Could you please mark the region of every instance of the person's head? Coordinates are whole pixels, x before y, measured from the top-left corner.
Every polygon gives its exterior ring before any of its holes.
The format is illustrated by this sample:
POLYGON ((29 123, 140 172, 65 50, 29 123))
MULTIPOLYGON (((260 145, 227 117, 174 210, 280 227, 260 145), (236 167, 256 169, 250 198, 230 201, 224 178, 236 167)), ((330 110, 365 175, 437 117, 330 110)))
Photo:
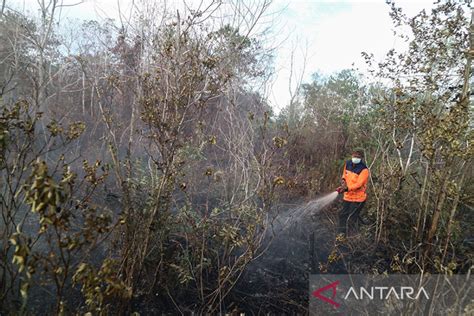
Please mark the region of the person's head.
POLYGON ((364 150, 358 149, 354 149, 352 152, 351 157, 352 155, 352 162, 355 164, 357 164, 361 162, 364 156, 363 151, 364 150))

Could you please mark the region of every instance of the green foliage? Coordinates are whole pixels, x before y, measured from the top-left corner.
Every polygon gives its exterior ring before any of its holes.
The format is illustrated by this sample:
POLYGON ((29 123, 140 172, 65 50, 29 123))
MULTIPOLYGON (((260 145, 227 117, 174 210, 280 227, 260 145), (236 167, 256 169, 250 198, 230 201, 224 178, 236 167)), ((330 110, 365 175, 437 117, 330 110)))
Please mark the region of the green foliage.
MULTIPOLYGON (((77 174, 61 153, 52 172, 50 166, 44 159, 52 151, 45 146, 38 146, 38 135, 43 135, 40 126, 42 114, 31 109, 28 102, 21 101, 11 105, 3 104, 0 120, 4 137, 2 144, 2 199, 1 207, 2 217, 2 265, 4 269, 1 276, 2 282, 8 282, 9 287, 2 287, 0 295, 4 298, 1 309, 18 309, 24 312, 28 312, 29 291, 33 288, 37 291, 37 284, 46 284, 54 288, 54 311, 58 314, 64 313, 69 307, 66 301, 66 295, 71 289, 72 272, 78 266, 94 266, 89 257, 107 233, 111 233, 111 217, 106 212, 97 210, 88 200, 87 194, 91 194, 97 185, 105 179, 106 173, 97 175, 98 161, 92 168, 85 160, 84 169, 86 183, 79 183, 77 174), (7 304, 18 289, 23 303, 21 307, 7 304), (10 141, 14 135, 15 142, 10 141), (83 197, 81 192, 87 192, 83 197)), ((62 140, 60 148, 64 149, 67 145, 79 137, 85 126, 83 122, 75 122, 64 128, 60 127, 54 120, 47 124, 47 143, 52 143, 56 139, 62 140)), ((112 271, 110 266, 107 271, 97 276, 96 282, 109 282, 110 286, 115 286, 110 277, 112 271)), ((107 295, 111 299, 117 292, 106 290, 107 295)), ((102 270, 111 265, 106 260, 102 270)))
POLYGON ((110 258, 106 258, 98 270, 86 263, 81 263, 77 268, 72 279, 75 284, 82 284, 81 291, 83 293, 87 307, 89 312, 100 315, 107 315, 109 310, 113 309, 112 304, 114 299, 130 299, 132 294, 131 289, 124 284, 123 281, 118 278, 116 272, 119 268, 119 261, 110 258))
POLYGON ((459 212, 464 207, 460 197, 466 194, 468 178, 472 176, 472 152, 471 109, 468 93, 471 75, 471 56, 469 52, 468 24, 464 5, 448 2, 436 6, 429 15, 424 11, 410 19, 392 4, 392 17, 396 23, 408 26, 412 33, 409 42, 408 52, 398 54, 393 50, 388 53, 386 60, 378 65, 376 75, 380 78, 388 81, 391 88, 379 90, 374 99, 375 134, 373 138, 378 145, 377 151, 379 158, 374 161, 373 172, 379 176, 373 187, 376 198, 373 213, 377 218, 377 239, 389 245, 394 253, 404 253, 415 259, 397 264, 397 271, 416 272, 429 270, 441 273, 449 273, 444 267, 452 267, 465 235, 454 234, 456 220, 465 215, 459 212))
MULTIPOLYGON (((289 161, 287 173, 288 183, 288 191, 298 195, 316 194, 330 190, 337 186, 340 172, 345 158, 355 146, 368 148, 370 144, 369 133, 373 126, 372 113, 367 106, 370 96, 368 89, 361 82, 359 77, 353 71, 345 70, 327 78, 323 78, 317 74, 313 75, 313 82, 303 85, 301 110, 296 110, 294 104, 283 110, 278 119, 279 124, 285 132, 285 158, 289 161)), ((278 136, 276 146, 282 143, 278 136)))

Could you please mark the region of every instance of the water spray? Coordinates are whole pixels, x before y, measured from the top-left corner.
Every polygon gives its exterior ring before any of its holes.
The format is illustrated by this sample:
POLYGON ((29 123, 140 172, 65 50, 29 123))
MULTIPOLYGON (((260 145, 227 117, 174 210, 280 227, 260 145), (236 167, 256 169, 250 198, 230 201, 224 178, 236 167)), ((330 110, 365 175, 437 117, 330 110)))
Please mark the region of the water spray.
POLYGON ((314 214, 320 211, 325 207, 334 202, 338 196, 342 191, 340 192, 337 190, 320 197, 319 197, 308 202, 289 211, 291 213, 286 216, 278 216, 277 222, 281 228, 281 231, 283 231, 292 225, 296 221, 309 213, 314 214))

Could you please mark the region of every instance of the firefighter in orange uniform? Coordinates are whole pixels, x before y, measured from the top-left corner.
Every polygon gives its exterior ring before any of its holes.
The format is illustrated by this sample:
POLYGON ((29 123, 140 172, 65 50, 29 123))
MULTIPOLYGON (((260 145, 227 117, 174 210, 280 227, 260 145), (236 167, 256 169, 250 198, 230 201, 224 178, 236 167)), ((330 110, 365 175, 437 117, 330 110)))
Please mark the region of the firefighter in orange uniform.
POLYGON ((338 232, 339 234, 343 233, 347 235, 349 231, 354 230, 361 220, 360 217, 360 212, 364 205, 367 197, 366 191, 369 174, 369 170, 363 161, 363 151, 357 149, 352 152, 352 158, 345 162, 341 183, 341 186, 336 190, 340 193, 343 193, 343 206, 339 216, 339 225, 338 232))

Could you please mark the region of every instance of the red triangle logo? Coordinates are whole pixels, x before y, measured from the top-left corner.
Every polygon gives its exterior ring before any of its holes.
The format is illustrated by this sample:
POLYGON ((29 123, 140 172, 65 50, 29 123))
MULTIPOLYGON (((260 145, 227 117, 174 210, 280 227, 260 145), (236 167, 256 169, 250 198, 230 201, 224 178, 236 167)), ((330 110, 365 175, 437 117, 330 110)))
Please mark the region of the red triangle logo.
POLYGON ((312 292, 312 295, 317 298, 323 301, 332 305, 336 308, 337 308, 341 305, 333 300, 335 298, 336 294, 336 290, 337 286, 340 282, 341 281, 336 281, 328 285, 318 289, 312 292), (330 298, 322 295, 321 293, 331 289, 332 289, 332 297, 330 298))

